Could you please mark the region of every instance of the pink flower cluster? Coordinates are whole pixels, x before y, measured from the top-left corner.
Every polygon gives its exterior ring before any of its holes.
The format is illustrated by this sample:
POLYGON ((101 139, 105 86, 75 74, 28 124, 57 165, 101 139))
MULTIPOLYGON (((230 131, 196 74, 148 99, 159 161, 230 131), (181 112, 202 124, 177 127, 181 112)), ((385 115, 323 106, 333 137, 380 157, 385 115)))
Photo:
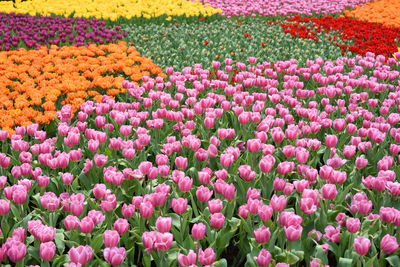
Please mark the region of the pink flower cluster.
POLYGON ((398 201, 400 184, 397 180, 400 145, 400 82, 397 61, 368 53, 366 57, 340 58, 333 62, 320 59, 306 61, 306 66, 298 66, 297 60, 258 63, 251 57, 248 64, 225 60, 225 66, 215 61, 211 70, 204 69, 199 65, 176 72, 168 67, 168 79, 144 77, 141 85, 126 81, 122 84, 128 91, 130 101, 120 102, 104 96, 101 103, 85 102, 73 120, 68 105, 61 110, 55 138, 37 133, 39 127, 17 128, 9 143, 3 141, 3 152, 0 156, 0 189, 3 196, 0 200, 0 215, 9 225, 1 224, 6 238, 0 249, 0 262, 20 262, 37 264, 39 260, 31 255, 32 246, 40 246, 40 260, 50 262, 64 258, 69 267, 104 261, 113 266, 134 264, 139 257, 146 263, 153 259, 158 266, 173 264, 173 259, 181 266, 213 265, 222 261, 229 245, 237 244, 244 259, 260 266, 307 263, 311 266, 328 265, 332 257, 342 258, 355 252, 364 257, 373 259, 380 248, 382 259, 397 252, 400 214, 393 204, 398 201))
POLYGON ((329 14, 337 14, 341 13, 346 9, 351 8, 371 2, 371 0, 304 0, 300 1, 296 0, 285 1, 281 0, 223 0, 200 0, 201 3, 208 4, 212 7, 220 9, 223 11, 221 15, 229 17, 236 16, 254 16, 258 15, 265 16, 276 16, 280 15, 282 16, 305 15, 309 16, 316 15, 321 15, 325 16, 329 14))

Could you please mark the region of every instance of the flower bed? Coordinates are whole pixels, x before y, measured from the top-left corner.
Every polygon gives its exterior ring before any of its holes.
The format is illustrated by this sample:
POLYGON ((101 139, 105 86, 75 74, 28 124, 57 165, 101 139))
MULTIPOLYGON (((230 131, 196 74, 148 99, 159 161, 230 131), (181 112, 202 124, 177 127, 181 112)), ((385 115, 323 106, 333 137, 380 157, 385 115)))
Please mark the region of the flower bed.
POLYGON ((265 16, 278 16, 305 15, 309 16, 318 15, 337 14, 342 13, 345 9, 352 8, 368 3, 371 0, 305 0, 297 1, 267 0, 255 0, 251 1, 231 0, 200 0, 200 2, 209 4, 212 7, 223 10, 222 11, 221 15, 229 17, 234 16, 254 16, 258 15, 265 16))
POLYGON ((331 17, 317 18, 301 18, 297 16, 279 24, 284 28, 285 33, 290 33, 294 38, 310 39, 318 42, 319 40, 315 35, 316 31, 318 33, 323 31, 329 34, 331 31, 335 31, 336 38, 331 38, 331 41, 336 45, 344 52, 350 51, 357 54, 364 55, 368 52, 384 55, 391 58, 393 54, 398 51, 400 32, 396 29, 386 27, 379 24, 375 24, 370 22, 365 22, 347 18, 338 18, 336 19, 331 17), (350 41, 349 45, 339 44, 338 39, 345 41, 350 41), (308 22, 308 26, 304 24, 308 22))
POLYGON ((142 55, 150 58, 162 68, 171 67, 179 69, 196 64, 207 66, 211 65, 212 61, 228 57, 236 61, 246 61, 249 56, 257 57, 259 60, 266 61, 289 60, 294 57, 303 65, 307 60, 321 57, 325 60, 333 60, 342 55, 340 48, 328 40, 332 35, 323 33, 317 34, 320 42, 316 43, 310 40, 297 39, 285 33, 283 29, 277 25, 271 25, 263 18, 235 18, 229 19, 213 17, 211 18, 199 19, 195 21, 178 19, 171 22, 157 23, 144 23, 133 27, 127 23, 121 24, 121 29, 128 34, 126 39, 133 42, 135 46, 142 55))
POLYGON ((357 19, 357 20, 366 21, 374 23, 378 23, 387 27, 391 27, 398 28, 400 27, 399 12, 399 2, 394 0, 382 0, 380 1, 375 1, 368 3, 364 6, 357 7, 353 10, 348 10, 344 11, 344 15, 348 17, 353 17, 357 19))
POLYGON ((21 49, 17 51, 0 52, 1 88, 0 127, 12 133, 15 126, 26 126, 33 123, 47 124, 54 120, 57 111, 64 104, 70 104, 74 113, 88 97, 100 101, 103 94, 114 96, 124 91, 122 87, 122 81, 129 77, 134 81, 139 81, 143 75, 162 75, 162 71, 149 59, 141 57, 134 47, 128 47, 124 41, 117 44, 103 45, 98 46, 94 45, 77 47, 61 47, 53 46, 49 48, 43 47, 39 50, 27 50, 21 49))
POLYGON ((93 43, 98 44, 115 43, 128 34, 104 28, 106 25, 105 21, 81 19, 53 17, 38 17, 26 15, 10 13, 0 13, 0 29, 2 33, 2 37, 0 43, 0 50, 12 50, 18 48, 24 48, 29 49, 34 48, 38 49, 43 46, 55 45, 60 46, 70 44, 68 45, 82 46, 93 43))
MULTIPOLYGON (((57 135, 49 139, 36 125, 16 128, 16 135, 9 141, 3 141, 0 163, 0 175, 11 171, 12 177, 1 176, 0 181, 5 199, 0 200, 2 234, 9 237, 0 249, 1 261, 22 264, 44 264, 76 266, 87 264, 135 265, 182 266, 202 265, 225 266, 230 264, 259 266, 293 264, 350 266, 354 263, 380 262, 394 265, 399 260, 397 252, 399 183, 395 180, 399 172, 398 96, 398 63, 390 58, 385 65, 385 57, 368 53, 367 57, 339 58, 333 62, 318 59, 299 66, 295 59, 270 63, 248 58, 249 63, 213 62, 211 71, 196 65, 178 72, 167 67, 167 79, 143 77, 143 85, 123 81, 130 97, 126 102, 119 102, 103 96, 101 103, 85 102, 74 119, 71 106, 64 106, 58 114, 57 135)), ((1 139, 7 138, 7 132, 0 132, 1 139)))
POLYGON ((22 2, 18 1, 14 3, 10 1, 0 3, 0 12, 26 14, 34 15, 39 14, 44 16, 57 15, 68 17, 72 15, 75 17, 105 19, 115 21, 121 18, 132 19, 130 18, 141 17, 148 19, 162 16, 166 16, 170 18, 170 16, 208 16, 213 15, 221 11, 199 3, 194 3, 184 0, 115 0, 111 1, 105 0, 84 0, 80 1, 68 0, 29 0, 22 2))

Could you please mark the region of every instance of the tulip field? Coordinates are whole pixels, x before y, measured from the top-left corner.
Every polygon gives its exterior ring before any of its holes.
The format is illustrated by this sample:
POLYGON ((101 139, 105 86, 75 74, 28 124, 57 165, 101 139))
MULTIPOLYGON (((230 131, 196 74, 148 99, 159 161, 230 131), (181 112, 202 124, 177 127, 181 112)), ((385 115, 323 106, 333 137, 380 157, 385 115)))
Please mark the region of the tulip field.
POLYGON ((400 267, 400 4, 394 0, 13 0, 0 3, 0 266, 97 266, 149 267, 182 266, 247 267, 288 266, 400 267))

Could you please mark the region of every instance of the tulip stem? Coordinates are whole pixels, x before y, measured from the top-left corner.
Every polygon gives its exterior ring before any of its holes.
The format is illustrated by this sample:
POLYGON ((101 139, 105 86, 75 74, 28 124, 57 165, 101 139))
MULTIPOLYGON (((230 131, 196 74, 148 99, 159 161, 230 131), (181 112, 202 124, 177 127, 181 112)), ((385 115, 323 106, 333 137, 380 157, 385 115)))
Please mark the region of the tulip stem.
POLYGON ((349 244, 349 253, 348 251, 349 255, 351 255, 351 253, 352 241, 353 235, 354 234, 350 233, 349 244))
POLYGON ((50 267, 50 265, 48 261, 46 261, 42 260, 42 266, 49 267, 50 267))

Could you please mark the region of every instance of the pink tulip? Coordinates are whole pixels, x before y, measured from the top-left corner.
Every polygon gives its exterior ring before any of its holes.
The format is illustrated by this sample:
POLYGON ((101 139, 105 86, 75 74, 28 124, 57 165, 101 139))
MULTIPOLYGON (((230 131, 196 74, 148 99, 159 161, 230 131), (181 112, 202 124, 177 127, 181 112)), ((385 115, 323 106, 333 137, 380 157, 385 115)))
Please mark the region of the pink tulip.
POLYGON ((204 238, 206 231, 206 226, 202 223, 197 223, 199 224, 194 224, 191 231, 192 235, 195 240, 202 240, 204 238))
POLYGON ((229 201, 231 201, 233 200, 235 196, 235 192, 236 190, 234 184, 225 184, 225 185, 222 190, 222 193, 223 197, 229 201))
POLYGON ((10 202, 6 200, 2 199, 0 199, 0 215, 5 216, 3 215, 8 215, 10 208, 10 202))
POLYGON ((219 229, 222 228, 225 222, 225 216, 221 213, 215 213, 210 216, 210 223, 211 227, 215 229, 219 229))
POLYGON ((367 166, 368 162, 368 160, 364 158, 360 157, 356 158, 355 164, 357 169, 362 169, 367 166))
POLYGON ((274 211, 279 212, 283 210, 286 206, 287 198, 286 200, 285 196, 279 196, 273 195, 270 202, 270 205, 274 211))
POLYGON ((311 214, 315 212, 317 208, 315 204, 313 199, 311 198, 305 197, 303 196, 300 200, 299 206, 300 206, 301 211, 305 213, 306 214, 311 214))
POLYGON ((196 196, 199 201, 205 203, 203 202, 207 202, 211 197, 213 193, 213 191, 211 191, 206 187, 204 187, 203 185, 199 187, 196 192, 196 196))
POLYGON ((271 235, 268 227, 262 226, 262 227, 253 232, 255 238, 257 243, 262 244, 267 243, 269 240, 271 235))
POLYGON ((122 214, 125 219, 128 219, 133 217, 135 210, 135 206, 133 204, 129 205, 131 204, 126 205, 128 204, 123 204, 121 211, 122 214))
POLYGON ((299 148, 296 148, 295 153, 296 158, 299 163, 302 164, 306 163, 308 161, 309 153, 307 150, 301 147, 297 147, 299 148))
POLYGON ((270 173, 275 163, 275 159, 270 155, 262 158, 259 163, 259 167, 260 171, 267 174, 268 173, 270 173))
POLYGON ((234 160, 234 156, 231 154, 221 154, 220 159, 220 163, 224 168, 228 168, 233 162, 234 160))
POLYGON ((55 242, 49 241, 51 242, 41 243, 40 246, 40 256, 42 260, 47 261, 51 261, 55 254, 56 250, 56 245, 53 243, 55 242))
POLYGON ((239 176, 244 180, 247 182, 249 182, 253 180, 255 178, 256 174, 254 171, 252 171, 250 166, 248 165, 241 165, 238 169, 239 176))
POLYGON ((359 231, 360 227, 360 220, 357 218, 348 218, 346 221, 346 227, 349 232, 354 234, 355 233, 359 231))
POLYGON ((116 232, 117 231, 120 236, 124 235, 128 230, 130 225, 126 219, 118 218, 114 223, 113 228, 116 232))
POLYGON ((11 262, 15 263, 20 262, 22 261, 25 256, 27 252, 27 249, 24 243, 21 242, 16 240, 12 240, 14 241, 10 242, 9 246, 7 250, 7 255, 11 262))
POLYGON ((340 235, 340 227, 334 228, 334 227, 329 225, 325 228, 325 232, 324 236, 329 242, 338 243, 339 243, 340 235))
POLYGON ((353 244, 354 249, 358 255, 363 256, 367 254, 370 248, 371 244, 370 240, 366 238, 361 236, 361 237, 356 238, 354 241, 354 246, 353 244))
POLYGON ((295 166, 293 162, 282 162, 278 164, 278 170, 277 168, 278 173, 282 176, 284 176, 289 173, 290 173, 294 170, 295 166))
POLYGON ((158 233, 157 231, 156 236, 156 238, 154 244, 154 248, 156 252, 169 250, 172 244, 173 240, 173 236, 172 234, 168 232, 164 233, 158 233))
POLYGON ((64 220, 64 225, 67 231, 76 230, 78 227, 80 223, 79 219, 76 217, 71 215, 67 215, 67 216, 64 220))
POLYGON ((298 240, 300 237, 302 233, 303 228, 299 225, 295 226, 291 225, 292 226, 284 227, 284 231, 286 236, 288 240, 289 241, 293 242, 298 240))
POLYGON ((338 141, 338 140, 337 136, 333 135, 327 135, 325 139, 325 145, 330 148, 334 148, 336 145, 338 141))
POLYGON ((397 214, 395 209, 394 208, 390 208, 382 207, 381 206, 379 215, 383 222, 388 223, 393 223, 394 220, 397 214))
POLYGON ((112 266, 118 266, 122 264, 125 259, 126 255, 126 251, 124 247, 118 248, 115 247, 111 248, 106 248, 104 251, 104 259, 112 266))
POLYGON ((188 202, 189 201, 185 198, 179 198, 177 199, 172 199, 171 204, 171 208, 172 206, 173 211, 179 215, 180 215, 184 214, 187 208, 188 202))
POLYGON ((260 267, 266 267, 270 264, 272 257, 272 256, 267 250, 263 249, 259 252, 259 253, 257 257, 254 257, 254 259, 260 267))
POLYGON ((120 238, 120 236, 117 231, 113 230, 106 230, 103 235, 104 243, 105 246, 109 248, 116 247, 119 242, 120 238))
POLYGON ((209 200, 207 203, 209 210, 211 214, 217 213, 221 211, 223 207, 222 201, 219 199, 212 199, 214 200, 209 200))
POLYGON ((161 217, 161 216, 157 218, 156 225, 157 230, 161 233, 164 233, 169 232, 172 226, 172 218, 170 217, 161 217))
POLYGON ((241 205, 240 207, 239 205, 238 211, 238 215, 243 218, 246 219, 248 218, 249 211, 247 207, 247 205, 241 205))
POLYGON ((139 207, 140 216, 143 218, 147 219, 151 217, 153 214, 154 207, 152 203, 147 201, 146 202, 142 202, 139 207))
POLYGON ((80 221, 79 225, 79 229, 82 233, 86 234, 91 233, 94 227, 94 225, 93 220, 89 217, 85 217, 80 221))
POLYGON ((247 140, 247 150, 252 153, 257 153, 261 148, 261 141, 258 139, 251 139, 247 140))
POLYGON ((189 252, 187 256, 180 253, 178 255, 178 261, 179 265, 183 267, 184 266, 195 266, 197 257, 196 253, 192 250, 189 250, 189 252))
POLYGON ((214 262, 216 255, 213 250, 212 248, 208 248, 203 251, 200 247, 198 254, 198 259, 201 264, 206 265, 210 265, 214 262))
POLYGON ((90 262, 93 256, 94 251, 93 250, 90 246, 86 245, 87 246, 80 246, 76 248, 74 247, 71 248, 68 253, 70 261, 73 263, 78 264, 84 265, 90 262))
POLYGON ((189 192, 191 190, 193 182, 193 179, 190 178, 186 176, 179 179, 178 186, 182 193, 183 192, 189 192))
POLYGON ((25 242, 26 234, 25 229, 23 228, 16 228, 12 233, 12 239, 17 240, 23 243, 25 242))
POLYGON ((180 156, 175 159, 175 163, 178 169, 182 170, 182 171, 186 169, 188 162, 187 158, 185 158, 180 156))
POLYGON ((325 199, 329 200, 333 200, 336 196, 338 193, 335 185, 333 184, 325 184, 321 189, 322 197, 325 199))
POLYGON ((392 255, 393 254, 397 251, 399 246, 397 242, 396 237, 392 236, 391 236, 388 234, 386 234, 382 239, 380 245, 383 253, 388 255, 392 255))

